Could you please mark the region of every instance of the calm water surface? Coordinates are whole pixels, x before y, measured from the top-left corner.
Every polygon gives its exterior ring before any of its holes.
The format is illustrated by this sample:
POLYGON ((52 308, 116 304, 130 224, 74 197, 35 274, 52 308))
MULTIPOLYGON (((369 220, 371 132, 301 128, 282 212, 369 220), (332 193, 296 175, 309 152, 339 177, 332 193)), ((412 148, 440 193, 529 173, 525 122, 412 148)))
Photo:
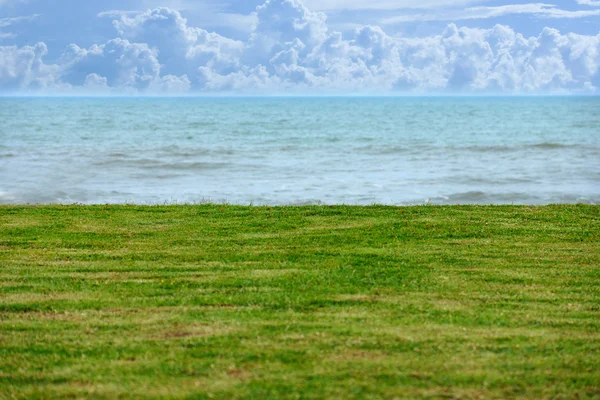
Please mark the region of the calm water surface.
POLYGON ((518 203, 533 204, 586 202, 600 204, 600 98, 272 98, 114 99, 0 98, 0 203, 139 203, 144 204, 209 201, 242 204, 329 204, 518 203))

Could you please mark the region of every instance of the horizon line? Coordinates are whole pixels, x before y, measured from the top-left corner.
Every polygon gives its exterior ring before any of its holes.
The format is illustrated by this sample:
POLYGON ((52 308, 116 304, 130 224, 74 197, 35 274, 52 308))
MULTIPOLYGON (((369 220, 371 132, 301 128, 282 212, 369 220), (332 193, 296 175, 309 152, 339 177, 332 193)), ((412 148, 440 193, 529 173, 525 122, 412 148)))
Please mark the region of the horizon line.
POLYGON ((445 94, 441 93, 431 94, 236 94, 232 93, 214 94, 180 94, 176 95, 162 94, 113 94, 109 95, 99 94, 0 94, 0 99, 21 98, 35 99, 36 98, 44 99, 55 98, 87 98, 108 99, 112 98, 143 99, 162 98, 183 99, 187 98, 192 99, 245 98, 579 98, 600 98, 600 93, 533 93, 529 94, 519 93, 507 93, 499 94, 493 93, 481 94, 449 93, 445 94))

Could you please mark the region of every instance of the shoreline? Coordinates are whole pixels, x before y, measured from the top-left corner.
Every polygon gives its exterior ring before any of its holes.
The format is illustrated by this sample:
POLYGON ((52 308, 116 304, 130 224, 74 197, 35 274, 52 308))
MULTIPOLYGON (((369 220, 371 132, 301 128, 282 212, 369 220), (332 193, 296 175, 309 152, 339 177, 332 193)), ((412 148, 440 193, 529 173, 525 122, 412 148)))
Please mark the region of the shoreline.
POLYGON ((446 204, 429 203, 419 204, 400 205, 390 204, 326 204, 311 203, 303 204, 242 204, 213 202, 187 203, 168 203, 163 203, 150 204, 136 203, 88 203, 28 203, 0 204, 0 208, 20 208, 24 207, 39 208, 81 208, 112 207, 116 208, 139 207, 143 208, 170 207, 217 207, 240 208, 286 209, 303 208, 387 208, 501 208, 537 208, 560 207, 600 207, 600 203, 590 203, 586 202, 572 203, 526 204, 505 204, 501 203, 483 204, 472 203, 446 204))

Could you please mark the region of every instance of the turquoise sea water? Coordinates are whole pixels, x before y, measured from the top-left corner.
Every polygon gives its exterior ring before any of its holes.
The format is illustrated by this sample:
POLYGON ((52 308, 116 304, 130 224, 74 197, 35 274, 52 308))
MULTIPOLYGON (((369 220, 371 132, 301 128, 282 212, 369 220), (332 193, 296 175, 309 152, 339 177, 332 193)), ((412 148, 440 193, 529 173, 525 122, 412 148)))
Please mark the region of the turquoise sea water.
POLYGON ((324 204, 523 203, 527 204, 600 202, 600 98, 550 98, 118 98, 114 99, 38 98, 0 98, 0 203, 187 203, 207 201, 241 204, 324 204))

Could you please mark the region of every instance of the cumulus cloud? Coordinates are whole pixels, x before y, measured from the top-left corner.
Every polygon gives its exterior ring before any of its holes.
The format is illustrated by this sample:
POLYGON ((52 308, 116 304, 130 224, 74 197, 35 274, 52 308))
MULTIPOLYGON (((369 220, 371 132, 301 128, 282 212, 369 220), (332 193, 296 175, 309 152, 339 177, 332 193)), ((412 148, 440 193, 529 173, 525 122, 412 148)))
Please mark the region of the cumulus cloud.
POLYGON ((15 46, 0 46, 0 86, 5 91, 27 91, 49 89, 55 89, 63 86, 59 81, 60 66, 56 65, 49 65, 44 63, 43 58, 48 54, 48 49, 45 43, 38 43, 33 46, 26 46, 19 48, 15 46))
POLYGON ((233 69, 239 67, 239 59, 244 49, 244 43, 230 39, 202 29, 188 26, 187 20, 177 11, 162 7, 135 15, 122 14, 119 19, 112 21, 120 37, 138 43, 143 43, 159 52, 163 68, 163 72, 167 74, 181 75, 186 74, 193 76, 199 67, 208 65, 218 70, 227 69, 233 69))
POLYGON ((86 76, 83 86, 86 88, 95 89, 104 89, 108 88, 108 81, 106 77, 103 77, 95 73, 93 73, 86 76))
MULTIPOLYGON (((48 49, 42 44, 32 47, 0 47, 0 88, 46 88, 70 86, 97 91, 149 93, 225 92, 248 93, 342 93, 445 92, 478 93, 599 92, 600 33, 595 36, 577 35, 546 28, 537 36, 525 37, 507 26, 497 25, 490 29, 465 28, 452 23, 437 35, 417 38, 391 37, 380 26, 362 26, 347 34, 329 30, 325 13, 313 10, 297 0, 266 0, 252 15, 253 25, 246 41, 234 40, 190 25, 178 11, 163 7, 135 13, 111 12, 100 16, 112 18, 117 38, 84 49, 73 43, 65 51, 57 64, 47 65, 42 61, 48 49)), ((471 7, 478 13, 517 12, 512 8, 489 7, 471 7)), ((557 12, 554 6, 538 4, 534 8, 550 15, 557 12)), ((388 2, 378 2, 381 8, 388 2)))
POLYGON ((302 43, 309 46, 313 46, 322 42, 326 37, 328 29, 326 23, 326 14, 319 12, 312 12, 300 2, 295 0, 268 0, 256 9, 257 22, 251 37, 252 44, 259 43, 263 50, 269 51, 282 45, 298 40, 302 43))
POLYGON ((156 80, 160 78, 161 65, 158 60, 158 51, 145 44, 137 43, 131 43, 127 40, 118 38, 99 46, 94 45, 87 49, 81 48, 74 44, 70 45, 63 55, 61 59, 63 69, 62 74, 63 79, 74 85, 83 85, 91 77, 103 76, 109 86, 140 90, 147 89, 156 80))
POLYGON ((190 90, 191 86, 191 82, 186 75, 180 76, 170 75, 166 75, 159 79, 153 80, 149 88, 150 92, 157 93, 175 94, 182 93, 180 94, 186 93, 190 90))

